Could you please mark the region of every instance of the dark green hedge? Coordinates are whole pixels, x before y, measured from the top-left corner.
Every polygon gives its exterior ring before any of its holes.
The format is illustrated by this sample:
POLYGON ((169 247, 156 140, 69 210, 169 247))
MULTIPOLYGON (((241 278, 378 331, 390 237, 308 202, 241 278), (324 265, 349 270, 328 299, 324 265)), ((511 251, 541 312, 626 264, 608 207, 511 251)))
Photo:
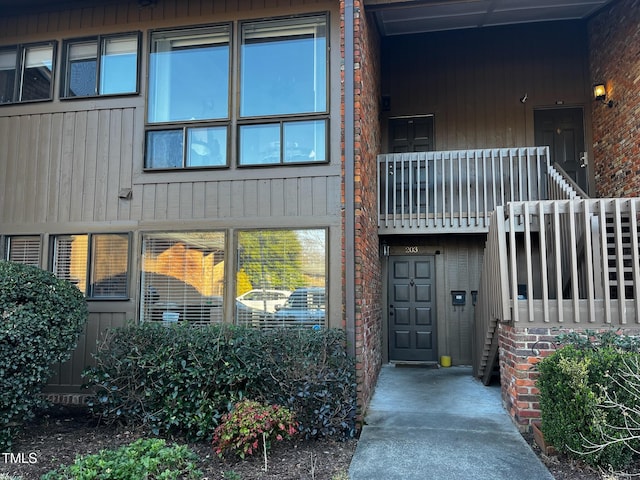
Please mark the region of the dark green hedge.
POLYGON ((295 412, 302 433, 307 437, 348 436, 354 434, 356 401, 355 371, 353 362, 346 354, 344 332, 337 330, 314 331, 293 329, 266 331, 221 325, 201 327, 174 326, 146 323, 139 326, 133 325, 112 331, 96 355, 96 367, 86 370, 87 387, 94 390, 95 396, 89 404, 95 413, 107 420, 145 426, 156 434, 179 432, 194 440, 209 440, 222 415, 228 411, 233 403, 245 397, 287 407, 295 412))
POLYGON ((604 445, 606 439, 622 439, 626 435, 624 406, 636 406, 639 400, 638 394, 620 386, 624 384, 623 373, 627 365, 637 363, 639 354, 626 351, 609 343, 591 343, 567 345, 539 363, 540 375, 538 381, 543 432, 546 440, 560 451, 578 457, 593 465, 610 466, 616 469, 623 468, 634 459, 634 449, 640 448, 640 442, 619 441, 602 448, 591 448, 596 445, 604 445), (616 407, 607 402, 606 392, 620 406, 616 407))
POLYGON ((74 285, 56 278, 53 274, 34 267, 8 262, 0 261, 0 360, 0 439, 0 452, 9 448, 13 434, 21 423, 33 416, 33 410, 41 403, 37 396, 51 375, 54 364, 69 358, 88 316, 85 298, 74 285))

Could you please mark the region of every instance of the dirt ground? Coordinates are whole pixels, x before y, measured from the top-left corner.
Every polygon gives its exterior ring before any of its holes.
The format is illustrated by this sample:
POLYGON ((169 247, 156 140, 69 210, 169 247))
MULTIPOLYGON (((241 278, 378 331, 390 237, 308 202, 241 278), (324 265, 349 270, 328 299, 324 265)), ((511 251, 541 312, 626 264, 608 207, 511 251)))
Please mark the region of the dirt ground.
MULTIPOLYGON (((82 408, 57 408, 27 424, 15 443, 13 458, 0 453, 0 473, 18 476, 24 480, 37 479, 43 474, 60 465, 72 463, 77 455, 95 453, 104 449, 112 449, 131 442, 143 436, 143 432, 125 428, 100 425, 82 408)), ((264 459, 259 456, 242 461, 236 460, 221 461, 213 452, 209 444, 190 444, 191 448, 200 458, 198 467, 203 473, 203 480, 231 479, 256 480, 347 480, 348 468, 358 440, 353 439, 346 442, 322 441, 299 441, 275 445, 268 458, 267 472, 264 468, 264 459)), ((627 474, 599 472, 582 463, 563 456, 545 456, 534 443, 532 435, 525 434, 524 438, 549 469, 556 480, 614 480, 630 478, 627 474)), ((175 443, 185 443, 177 439, 175 443)))
MULTIPOLYGON (((27 425, 14 443, 13 458, 0 453, 0 473, 18 476, 25 480, 37 479, 43 474, 63 464, 72 464, 77 455, 92 454, 104 449, 113 449, 142 437, 142 432, 120 427, 100 425, 81 408, 59 408, 46 415, 40 416, 33 422, 27 425)), ((345 442, 323 441, 294 441, 290 443, 275 445, 268 457, 267 471, 264 470, 264 459, 260 456, 243 461, 231 460, 221 461, 213 452, 210 444, 191 444, 190 448, 200 457, 198 467, 203 473, 203 480, 227 479, 234 478, 245 480, 259 479, 272 480, 308 479, 313 480, 346 480, 349 465, 357 443, 355 439, 345 442)), ((175 443, 186 443, 177 439, 175 443)))

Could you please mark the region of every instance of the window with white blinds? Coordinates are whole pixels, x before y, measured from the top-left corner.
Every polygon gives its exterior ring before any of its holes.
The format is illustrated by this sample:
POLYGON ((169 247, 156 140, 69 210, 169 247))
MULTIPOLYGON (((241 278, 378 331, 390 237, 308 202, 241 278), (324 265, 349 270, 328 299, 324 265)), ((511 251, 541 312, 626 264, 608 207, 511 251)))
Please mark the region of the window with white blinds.
POLYGON ((6 260, 13 262, 40 267, 41 237, 36 235, 31 236, 11 236, 6 238, 6 260))
POLYGON ((236 279, 236 323, 261 327, 296 327, 305 326, 319 329, 326 325, 326 303, 325 298, 326 276, 326 229, 310 229, 308 230, 259 230, 243 231, 238 233, 238 257, 236 279))
POLYGON ((55 275, 76 285, 87 298, 96 299, 128 299, 129 241, 129 234, 80 234, 78 235, 62 235, 54 237, 53 246, 53 259, 52 270, 55 275))
POLYGON ((225 232, 213 232, 178 232, 150 233, 143 236, 142 249, 141 298, 141 309, 140 314, 143 321, 210 323, 223 322, 223 302, 225 275, 225 232))

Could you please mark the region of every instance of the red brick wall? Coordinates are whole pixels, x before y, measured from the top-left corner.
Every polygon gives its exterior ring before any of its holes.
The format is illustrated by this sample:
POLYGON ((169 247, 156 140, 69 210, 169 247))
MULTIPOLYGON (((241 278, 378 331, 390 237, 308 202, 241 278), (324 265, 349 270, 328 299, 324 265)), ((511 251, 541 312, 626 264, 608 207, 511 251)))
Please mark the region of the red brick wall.
POLYGON ((614 102, 613 109, 594 101, 593 108, 593 149, 595 182, 597 195, 601 197, 620 197, 640 195, 640 0, 619 0, 606 8, 588 22, 589 43, 589 58, 592 83, 605 83, 610 97, 614 102))
POLYGON ((521 430, 527 430, 531 422, 539 420, 540 416, 539 401, 539 392, 536 386, 538 373, 535 369, 535 364, 542 358, 551 354, 555 349, 553 341, 558 332, 547 328, 520 328, 499 324, 500 354, 500 367, 503 403, 514 421, 521 430))
MULTIPOLYGON (((540 420, 539 391, 536 384, 539 375, 535 366, 541 359, 555 352, 558 346, 554 342, 557 335, 571 331, 580 332, 582 329, 552 328, 522 328, 499 324, 499 354, 502 396, 503 404, 520 430, 527 431, 532 423, 540 420)), ((628 335, 639 335, 640 331, 636 328, 626 328, 623 332, 628 335)), ((600 332, 611 331, 610 327, 601 326, 597 328, 587 327, 594 332, 600 332)))
MULTIPOLYGON (((361 411, 365 410, 373 391, 381 365, 382 355, 381 282, 381 267, 377 229, 377 200, 376 159, 380 149, 379 101, 380 95, 379 37, 374 24, 365 16, 361 1, 355 1, 354 6, 354 114, 355 121, 354 138, 354 178, 344 180, 354 182, 355 190, 355 330, 356 342, 355 346, 358 387, 358 401, 361 411)), ((341 13, 345 5, 341 2, 341 13)))

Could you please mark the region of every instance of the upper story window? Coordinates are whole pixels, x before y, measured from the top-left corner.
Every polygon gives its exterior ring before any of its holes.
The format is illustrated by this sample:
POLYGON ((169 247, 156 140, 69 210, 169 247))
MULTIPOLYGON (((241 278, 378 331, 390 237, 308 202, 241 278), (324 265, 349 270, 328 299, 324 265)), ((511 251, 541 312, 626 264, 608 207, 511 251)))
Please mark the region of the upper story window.
POLYGON ((304 17, 243 22, 239 24, 239 35, 231 36, 231 25, 223 25, 153 32, 151 36, 145 164, 145 169, 177 169, 193 167, 226 167, 232 154, 237 155, 237 164, 243 166, 320 162, 327 161, 328 85, 327 14, 317 14, 304 17), (237 82, 231 83, 231 38, 238 38, 234 57, 237 82), (234 142, 233 148, 228 145, 231 138, 234 142))
POLYGON ((242 123, 239 128, 239 165, 253 165, 326 161, 326 119, 321 116, 327 112, 327 22, 325 14, 303 18, 270 20, 244 23, 241 28, 240 75, 240 116, 242 123), (263 117, 280 117, 277 122, 263 117))
POLYGON ((0 48, 0 104, 47 100, 52 99, 53 67, 55 44, 52 42, 39 44, 21 45, 8 48, 0 48))
POLYGON ((62 88, 61 97, 65 98, 136 93, 138 89, 138 67, 139 35, 135 33, 128 34, 67 41, 64 45, 64 78, 62 88))
POLYGON ((148 123, 162 126, 147 132, 147 145, 145 163, 146 168, 179 168, 197 166, 226 166, 229 109, 230 29, 228 25, 154 32, 151 37, 151 49, 149 75, 148 123))

